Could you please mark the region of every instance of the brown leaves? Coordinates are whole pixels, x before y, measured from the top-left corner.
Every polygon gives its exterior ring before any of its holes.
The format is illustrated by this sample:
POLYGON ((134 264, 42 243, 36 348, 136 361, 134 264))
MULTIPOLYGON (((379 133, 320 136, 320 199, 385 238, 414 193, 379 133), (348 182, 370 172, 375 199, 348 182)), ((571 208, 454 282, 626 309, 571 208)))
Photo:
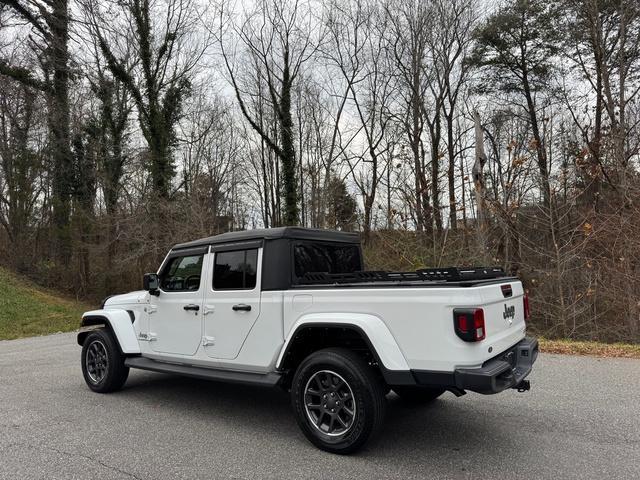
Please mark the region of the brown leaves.
POLYGON ((520 156, 517 157, 516 156, 512 162, 512 167, 514 168, 518 168, 525 164, 527 158, 520 156))
POLYGON ((541 351, 545 353, 575 355, 580 355, 606 357, 635 358, 640 358, 640 345, 634 345, 619 343, 610 344, 595 342, 572 341, 564 340, 550 340, 541 338, 539 339, 541 351))

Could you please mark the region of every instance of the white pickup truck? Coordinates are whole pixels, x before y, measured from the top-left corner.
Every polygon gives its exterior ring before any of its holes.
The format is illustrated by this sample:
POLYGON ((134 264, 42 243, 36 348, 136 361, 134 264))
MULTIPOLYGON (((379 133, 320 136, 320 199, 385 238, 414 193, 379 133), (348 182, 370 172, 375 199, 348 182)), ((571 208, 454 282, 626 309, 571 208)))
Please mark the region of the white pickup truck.
POLYGON ((521 392, 530 389, 526 379, 538 354, 537 340, 525 336, 525 321, 529 315, 528 301, 520 281, 495 268, 427 269, 410 272, 364 271, 361 246, 357 234, 289 227, 227 233, 173 246, 156 273, 144 275, 144 290, 107 298, 99 310, 85 312, 77 339, 82 348, 82 370, 87 385, 96 392, 116 391, 124 385, 130 368, 187 375, 204 379, 280 387, 289 390, 298 424, 307 438, 319 448, 336 453, 350 453, 361 447, 382 425, 388 391, 392 390, 405 401, 429 402, 448 390, 458 396, 470 391, 491 395, 513 387, 521 392))

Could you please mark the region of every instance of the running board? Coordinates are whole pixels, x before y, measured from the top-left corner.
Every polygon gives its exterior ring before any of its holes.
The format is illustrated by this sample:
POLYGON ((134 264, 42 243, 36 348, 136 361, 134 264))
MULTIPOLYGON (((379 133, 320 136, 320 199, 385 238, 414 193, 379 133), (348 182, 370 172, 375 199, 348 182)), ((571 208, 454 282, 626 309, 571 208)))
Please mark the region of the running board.
POLYGON ((175 374, 208 380, 219 381, 231 383, 248 384, 264 386, 277 386, 283 375, 273 372, 265 374, 215 369, 188 365, 183 365, 157 361, 140 356, 134 357, 129 357, 125 359, 125 366, 145 370, 163 373, 175 374))

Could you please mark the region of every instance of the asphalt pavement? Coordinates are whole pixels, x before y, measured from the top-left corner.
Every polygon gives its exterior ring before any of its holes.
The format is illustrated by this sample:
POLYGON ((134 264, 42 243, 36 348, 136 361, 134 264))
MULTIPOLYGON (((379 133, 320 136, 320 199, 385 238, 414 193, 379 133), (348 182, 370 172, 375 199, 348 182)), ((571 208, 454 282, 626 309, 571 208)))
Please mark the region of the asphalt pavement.
POLYGON ((84 384, 79 365, 80 349, 73 333, 0 342, 0 479, 328 479, 512 479, 534 478, 625 479, 640 478, 640 360, 606 359, 542 354, 531 375, 532 391, 524 393, 513 391, 491 396, 471 394, 458 398, 448 393, 427 407, 406 407, 390 393, 388 414, 382 435, 357 455, 338 456, 322 452, 309 444, 298 429, 286 394, 278 390, 223 384, 133 370, 125 387, 121 392, 103 395, 92 393, 84 384))

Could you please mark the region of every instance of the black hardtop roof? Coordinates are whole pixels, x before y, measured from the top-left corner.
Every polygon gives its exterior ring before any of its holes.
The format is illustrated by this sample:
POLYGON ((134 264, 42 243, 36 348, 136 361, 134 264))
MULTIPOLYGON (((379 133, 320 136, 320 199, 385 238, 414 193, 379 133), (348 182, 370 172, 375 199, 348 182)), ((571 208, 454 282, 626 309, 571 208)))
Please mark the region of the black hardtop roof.
POLYGON ((278 228, 257 229, 229 232, 188 242, 175 245, 172 250, 212 245, 231 243, 253 240, 272 240, 281 238, 345 243, 359 243, 359 235, 356 233, 298 227, 276 227, 278 228))

